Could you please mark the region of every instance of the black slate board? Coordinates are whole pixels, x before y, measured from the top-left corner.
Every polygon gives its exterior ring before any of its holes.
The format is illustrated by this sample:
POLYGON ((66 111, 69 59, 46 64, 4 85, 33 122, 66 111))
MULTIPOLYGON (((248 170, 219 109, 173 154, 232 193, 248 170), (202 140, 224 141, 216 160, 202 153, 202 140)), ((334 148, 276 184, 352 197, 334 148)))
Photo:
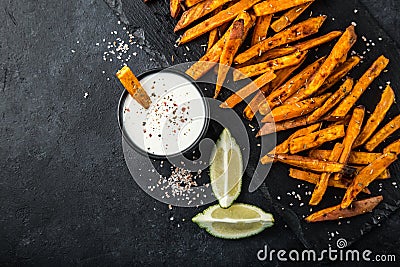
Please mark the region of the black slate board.
MULTIPOLYGON (((400 192, 391 184, 395 181, 400 182, 396 175, 400 169, 398 162, 390 168, 393 179, 382 182, 384 201, 373 213, 348 220, 343 220, 339 226, 337 222, 320 223, 310 225, 303 222, 302 217, 310 212, 307 204, 299 208, 299 202, 286 194, 293 191, 302 195, 302 202, 308 203, 309 198, 304 193, 313 189, 310 185, 304 185, 298 188, 299 182, 288 178, 287 167, 279 164, 273 167, 262 190, 275 210, 285 221, 304 245, 309 248, 326 249, 329 244, 336 245, 336 239, 345 238, 349 244, 353 243, 383 220, 400 205, 400 192)), ((327 14, 328 18, 320 33, 325 33, 335 29, 343 29, 354 21, 357 25, 356 29, 360 39, 353 49, 365 57, 362 64, 349 75, 357 80, 376 58, 382 53, 391 60, 388 73, 383 73, 372 85, 362 97, 359 103, 364 104, 371 112, 379 99, 379 86, 385 86, 386 81, 390 81, 398 96, 399 81, 396 77, 395 71, 400 67, 400 58, 399 51, 394 43, 376 23, 364 7, 356 1, 317 1, 311 8, 314 15, 321 14, 327 14), (376 45, 367 47, 362 40, 361 35, 372 41, 376 45), (361 52, 372 49, 365 55, 361 52)), ((174 21, 168 14, 168 1, 154 1, 147 5, 139 1, 122 1, 122 8, 119 12, 123 11, 130 25, 132 31, 142 26, 148 44, 162 60, 161 65, 172 64, 172 55, 175 59, 174 63, 197 60, 204 52, 205 37, 182 47, 176 47, 175 42, 179 36, 173 33, 174 21)), ((343 192, 331 190, 327 193, 332 197, 326 197, 318 208, 329 206, 338 203, 343 192)), ((399 104, 394 104, 389 113, 389 117, 399 113, 399 104)), ((371 186, 372 194, 378 194, 379 182, 371 186)), ((245 172, 250 177, 255 167, 253 162, 245 172)), ((242 199, 247 199, 252 203, 256 204, 257 197, 247 196, 242 199)), ((256 147, 251 147, 251 153, 257 157, 259 153, 256 147)), ((278 134, 278 141, 284 138, 290 133, 278 134)), ((398 133, 388 140, 391 141, 398 138, 398 133)), ((244 105, 240 105, 237 110, 239 114, 244 105)))

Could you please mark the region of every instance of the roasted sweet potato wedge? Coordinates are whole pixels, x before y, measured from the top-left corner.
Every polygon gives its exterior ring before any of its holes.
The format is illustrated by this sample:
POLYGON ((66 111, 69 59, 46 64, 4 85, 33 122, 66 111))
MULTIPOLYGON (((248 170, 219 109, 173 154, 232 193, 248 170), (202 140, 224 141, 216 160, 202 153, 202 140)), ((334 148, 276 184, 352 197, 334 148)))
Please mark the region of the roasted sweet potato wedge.
POLYGON ((181 11, 181 7, 180 0, 170 0, 170 11, 171 17, 176 18, 177 18, 179 14, 181 11))
POLYGON ((260 16, 270 14, 274 14, 278 12, 282 11, 301 5, 305 3, 313 1, 314 0, 287 0, 283 1, 279 0, 266 0, 268 1, 263 1, 263 2, 254 6, 254 10, 257 16, 260 16))
POLYGON ((324 15, 319 17, 311 18, 307 20, 294 25, 270 37, 251 47, 247 50, 236 57, 234 61, 238 64, 241 64, 257 56, 259 56, 263 53, 276 47, 291 43, 304 38, 313 34, 317 33, 319 29, 322 25, 326 18, 324 15))
POLYGON ((305 219, 308 222, 315 222, 324 221, 335 220, 357 216, 371 211, 383 200, 383 196, 372 197, 367 199, 356 201, 352 203, 351 207, 342 208, 341 205, 338 205, 321 210, 312 214, 305 219))
MULTIPOLYGON (((371 163, 383 154, 381 153, 375 153, 365 152, 351 151, 351 152, 348 159, 348 164, 361 165, 367 165, 371 163)), ((322 160, 328 160, 331 152, 331 150, 311 150, 309 153, 309 157, 310 157, 322 160)))
POLYGON ((298 18, 311 4, 313 1, 306 3, 292 8, 286 12, 279 18, 272 23, 271 27, 275 32, 279 32, 285 28, 292 24, 292 22, 298 18))
POLYGON ((253 34, 252 36, 251 45, 254 45, 260 42, 265 39, 266 39, 267 33, 270 26, 271 18, 272 20, 272 15, 264 15, 266 16, 261 16, 257 17, 256 22, 254 28, 253 34))
POLYGON ((390 85, 388 85, 382 94, 380 101, 377 105, 374 111, 369 118, 362 131, 354 143, 353 147, 355 148, 360 146, 364 144, 372 135, 378 127, 385 117, 386 113, 387 113, 394 102, 395 98, 395 94, 390 85))
POLYGON ((381 129, 365 144, 365 148, 369 151, 371 152, 388 137, 400 128, 400 115, 398 115, 393 119, 381 129))
POLYGON ((280 122, 276 123, 265 123, 261 128, 256 135, 256 137, 267 135, 273 133, 282 131, 299 127, 307 125, 307 118, 308 117, 305 116, 294 119, 280 122))
POLYGON ((335 140, 344 136, 345 134, 344 125, 335 125, 318 131, 310 134, 306 136, 296 138, 291 140, 290 145, 290 153, 295 154, 302 151, 317 147, 327 142, 335 140))

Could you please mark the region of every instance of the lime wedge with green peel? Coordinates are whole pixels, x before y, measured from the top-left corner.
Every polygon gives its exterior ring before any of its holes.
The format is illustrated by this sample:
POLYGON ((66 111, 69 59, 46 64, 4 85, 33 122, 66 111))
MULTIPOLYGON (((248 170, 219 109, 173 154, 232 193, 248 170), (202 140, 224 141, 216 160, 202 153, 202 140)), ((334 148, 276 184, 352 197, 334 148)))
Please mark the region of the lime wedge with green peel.
POLYGON ((264 229, 273 225, 274 221, 272 214, 265 212, 258 207, 246 204, 236 203, 225 209, 221 208, 219 205, 215 205, 208 208, 194 217, 192 221, 198 224, 202 228, 203 228, 212 235, 216 237, 228 239, 236 239, 248 237, 259 233, 264 230, 264 229))
POLYGON ((218 199, 219 203, 222 208, 228 208, 240 194, 242 182, 243 168, 242 156, 240 148, 233 137, 231 135, 228 129, 224 129, 214 148, 210 162, 211 162, 210 169, 210 176, 212 189, 216 198, 218 199))

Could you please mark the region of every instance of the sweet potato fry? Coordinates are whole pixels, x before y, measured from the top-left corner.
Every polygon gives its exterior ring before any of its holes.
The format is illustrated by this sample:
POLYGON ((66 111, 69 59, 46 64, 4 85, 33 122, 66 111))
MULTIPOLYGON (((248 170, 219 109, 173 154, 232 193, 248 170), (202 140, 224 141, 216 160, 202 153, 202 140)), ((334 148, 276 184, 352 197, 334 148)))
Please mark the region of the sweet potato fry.
POLYGON ((222 103, 220 105, 221 108, 232 108, 238 104, 244 99, 254 92, 258 90, 263 86, 275 79, 276 75, 272 72, 266 72, 255 80, 233 94, 227 99, 222 103))
POLYGON ((299 50, 293 47, 288 46, 286 47, 280 47, 269 50, 261 55, 262 56, 255 57, 241 64, 237 64, 235 68, 240 68, 264 62, 268 60, 279 58, 293 53, 299 50))
MULTIPOLYGON (((357 137, 361 131, 362 124, 364 119, 365 112, 365 108, 363 106, 359 106, 354 109, 353 114, 349 123, 348 127, 347 127, 345 136, 343 140, 343 150, 338 161, 340 163, 347 164, 351 151, 354 142, 357 137)), ((342 176, 339 174, 335 174, 333 178, 335 180, 339 180, 342 176)))
POLYGON ((248 119, 248 120, 252 120, 255 114, 256 113, 257 113, 259 108, 259 104, 265 99, 265 95, 267 95, 274 91, 276 88, 280 87, 295 70, 300 67, 304 60, 298 64, 294 66, 283 69, 276 72, 276 78, 266 85, 260 88, 260 89, 250 102, 248 104, 244 110, 243 113, 244 117, 248 119))
POLYGON ((279 18, 272 23, 271 27, 275 32, 279 32, 285 28, 292 24, 292 22, 298 18, 311 4, 313 1, 306 3, 292 8, 286 12, 279 18))
MULTIPOLYGON (((275 108, 262 119, 262 122, 277 122, 286 120, 296 118, 309 113, 320 107, 331 95, 331 93, 328 93, 321 96, 316 97, 304 100, 297 103, 279 106, 275 108)), ((260 113, 264 115, 266 114, 260 113)))
MULTIPOLYGON (((328 183, 332 174, 330 173, 324 172, 326 173, 322 173, 315 187, 308 205, 318 205, 322 199, 328 185, 328 183)), ((336 143, 330 155, 328 160, 334 162, 338 160, 343 150, 343 145, 340 143, 336 143)))
MULTIPOLYGON (((212 12, 226 3, 231 1, 233 0, 206 0, 201 2, 187 10, 183 13, 174 30, 176 32, 188 26, 197 20, 212 12)), ((179 0, 174 0, 177 1, 179 0)))
POLYGON ((333 112, 331 115, 333 117, 344 117, 354 105, 359 98, 360 98, 363 93, 373 81, 386 67, 389 62, 389 60, 383 56, 380 56, 356 83, 352 91, 339 105, 333 112))
POLYGON ((379 125, 383 120, 386 114, 394 102, 395 98, 395 94, 390 85, 388 85, 382 94, 380 101, 377 105, 374 111, 369 118, 367 122, 362 131, 354 143, 353 147, 355 148, 360 146, 364 144, 372 135, 379 125))
POLYGON ((241 18, 240 20, 234 21, 232 28, 230 32, 230 37, 226 41, 223 49, 221 55, 219 64, 218 73, 215 91, 214 98, 217 98, 224 82, 227 74, 233 61, 234 56, 242 43, 242 41, 244 38, 244 22, 241 18))
POLYGON ((309 50, 313 48, 317 47, 323 44, 331 41, 341 36, 343 32, 339 31, 333 31, 321 36, 317 37, 303 42, 301 42, 293 46, 294 47, 300 51, 309 50))
POLYGON ((331 75, 334 69, 342 59, 349 51, 356 41, 357 37, 354 30, 354 25, 350 25, 346 30, 335 45, 327 58, 308 84, 304 92, 305 97, 310 96, 317 92, 322 85, 328 77, 330 75, 331 75))
POLYGON ((389 145, 384 149, 383 153, 393 153, 397 155, 400 154, 400 139, 396 141, 389 145))
MULTIPOLYGON (((222 26, 215 28, 214 29, 210 31, 207 46, 207 51, 209 51, 216 42, 217 42, 220 37, 220 29, 223 25, 222 26)), ((222 10, 222 6, 221 6, 214 10, 212 14, 214 15, 221 11, 222 10)))
POLYGON ((295 154, 302 151, 317 147, 327 142, 335 140, 344 136, 345 134, 344 125, 335 125, 318 131, 310 134, 306 136, 296 138, 291 140, 290 145, 290 153, 295 154))
POLYGON ((225 23, 234 19, 237 15, 246 10, 250 8, 255 4, 262 0, 242 0, 206 20, 187 30, 183 35, 179 43, 179 44, 183 44, 193 40, 194 39, 225 23))
MULTIPOLYGON (((385 169, 375 178, 378 179, 386 179, 391 178, 391 175, 389 169, 385 169)), ((364 166, 357 165, 359 166, 353 165, 348 165, 351 166, 357 169, 358 173, 359 172, 364 168, 366 167, 364 166)))
POLYGON ((256 22, 254 28, 253 34, 252 36, 251 45, 254 45, 260 42, 266 38, 268 30, 270 26, 271 18, 272 20, 272 15, 264 15, 266 16, 261 16, 257 17, 256 22))
POLYGON ((335 220, 352 217, 364 214, 371 211, 383 200, 382 196, 373 197, 366 199, 353 202, 351 207, 346 208, 342 208, 340 204, 338 205, 321 210, 310 215, 304 219, 308 222, 317 222, 324 221, 335 220))
POLYGON ((177 18, 179 14, 181 11, 181 7, 180 0, 170 0, 170 13, 172 18, 177 18))
POLYGON ((116 75, 124 87, 132 97, 134 99, 143 107, 146 109, 148 109, 151 103, 150 97, 148 95, 145 90, 142 86, 137 78, 128 66, 125 66, 117 72, 116 75))
POLYGON ((233 73, 234 82, 235 81, 259 75, 269 71, 272 71, 281 69, 299 64, 306 56, 308 51, 298 51, 294 53, 286 56, 285 56, 264 62, 252 65, 237 69, 233 73))
POLYGON ((261 114, 265 114, 275 107, 280 105, 304 85, 306 82, 321 65, 323 63, 324 57, 316 61, 308 66, 298 74, 289 80, 284 84, 274 91, 260 104, 259 109, 261 114))
MULTIPOLYGON (((312 172, 297 169, 291 168, 290 168, 289 172, 289 176, 296 179, 314 184, 317 184, 320 178, 320 174, 312 172)), ((332 179, 328 179, 328 187, 333 187, 347 189, 348 185, 350 184, 348 179, 343 179, 336 181, 332 179)), ((371 194, 371 193, 368 188, 366 188, 362 191, 367 194, 371 194)))
MULTIPOLYGON (((290 141, 294 138, 306 135, 311 133, 315 131, 320 128, 321 124, 322 123, 318 123, 309 126, 305 128, 300 129, 291 135, 283 142, 275 147, 274 149, 267 153, 268 154, 284 154, 289 153, 289 147, 290 141)), ((267 155, 266 155, 262 157, 260 161, 262 164, 266 164, 271 163, 275 160, 273 159, 267 155)))
POLYGON ((352 202, 362 189, 366 187, 379 176, 379 174, 391 164, 398 159, 396 153, 384 153, 384 154, 367 166, 360 171, 353 180, 351 184, 348 188, 344 196, 340 205, 342 209, 347 208, 352 202))
POLYGON ((199 2, 206 1, 204 0, 184 0, 180 2, 184 2, 185 6, 188 8, 189 8, 199 3, 199 2))
POLYGON ((365 148, 369 151, 371 152, 388 137, 400 128, 400 115, 398 115, 393 119, 381 129, 365 144, 365 148))
POLYGON ((259 4, 255 5, 253 9, 254 9, 256 15, 259 16, 270 14, 274 14, 278 12, 282 11, 301 5, 305 3, 313 1, 314 0, 287 0, 283 1, 279 0, 266 0, 259 4))
POLYGON ((333 72, 326 80, 323 85, 322 85, 318 91, 320 93, 322 93, 329 89, 347 75, 351 69, 352 69, 361 61, 360 57, 356 56, 352 56, 343 63, 336 68, 333 72))
MULTIPOLYGON (((362 152, 352 151, 348 159, 348 164, 363 165, 367 165, 371 163, 383 154, 381 153, 376 153, 362 152)), ((309 157, 310 157, 322 160, 328 160, 331 152, 331 150, 311 150, 309 153, 309 157)))
POLYGON ((241 64, 257 56, 259 56, 263 53, 274 48, 302 39, 313 34, 317 33, 322 24, 326 18, 324 15, 319 17, 311 18, 307 20, 294 25, 270 37, 251 47, 247 50, 236 57, 234 61, 238 64, 241 64))
POLYGON ((256 135, 256 137, 267 135, 273 133, 278 132, 303 126, 307 125, 307 120, 306 116, 305 116, 291 120, 284 121, 276 123, 266 123, 264 124, 256 135))
POLYGON ((337 173, 336 172, 344 173, 345 175, 352 176, 356 172, 355 168, 340 163, 328 161, 322 161, 315 159, 296 155, 278 154, 273 155, 267 154, 272 158, 278 161, 286 164, 303 168, 312 171, 324 173, 323 172, 337 173))
POLYGON ((336 92, 332 94, 322 106, 318 108, 306 118, 308 122, 313 122, 317 121, 337 105, 351 90, 353 85, 353 80, 349 77, 340 87, 336 92))
MULTIPOLYGON (((211 69, 214 67, 219 60, 226 40, 230 37, 230 34, 233 27, 233 22, 232 24, 220 40, 201 58, 185 72, 194 79, 197 80, 204 75, 211 69)), ((244 22, 244 32, 245 32, 244 36, 246 36, 248 31, 252 27, 254 18, 247 12, 241 12, 234 21, 243 20, 244 22)))

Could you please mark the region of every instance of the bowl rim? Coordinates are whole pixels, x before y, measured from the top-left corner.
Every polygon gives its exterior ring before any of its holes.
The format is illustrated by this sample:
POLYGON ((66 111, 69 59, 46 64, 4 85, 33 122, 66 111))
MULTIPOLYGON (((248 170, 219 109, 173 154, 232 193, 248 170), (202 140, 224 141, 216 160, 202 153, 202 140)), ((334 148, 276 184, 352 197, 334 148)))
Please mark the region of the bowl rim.
MULTIPOLYGON (((138 146, 129 136, 124 129, 123 124, 123 117, 124 111, 123 104, 125 100, 129 95, 128 91, 124 88, 119 100, 117 112, 118 124, 122 136, 129 146, 141 155, 150 157, 151 159, 160 160, 165 160, 169 158, 173 158, 186 153, 196 147, 199 142, 203 139, 209 127, 210 113, 209 105, 204 94, 195 80, 186 73, 170 67, 165 68, 156 68, 150 69, 139 74, 137 77, 139 81, 145 77, 152 74, 160 72, 169 72, 183 77, 186 79, 196 88, 200 95, 204 106, 205 112, 205 118, 203 126, 201 132, 191 145, 182 151, 173 154, 163 155, 159 155, 148 152, 138 146)), ((122 87, 121 85, 118 86, 122 87)))

